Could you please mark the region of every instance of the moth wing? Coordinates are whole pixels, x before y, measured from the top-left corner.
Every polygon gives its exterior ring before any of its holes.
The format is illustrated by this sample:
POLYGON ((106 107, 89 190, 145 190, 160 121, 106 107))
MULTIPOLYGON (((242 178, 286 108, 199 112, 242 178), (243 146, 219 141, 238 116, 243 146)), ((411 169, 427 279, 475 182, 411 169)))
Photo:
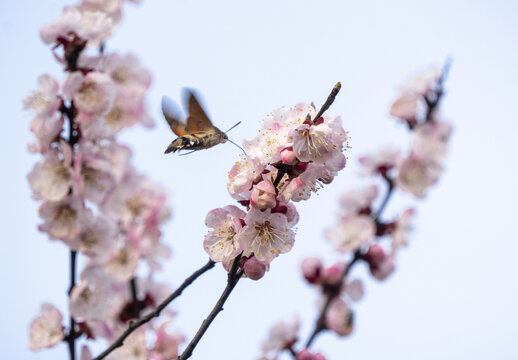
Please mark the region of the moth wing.
POLYGON ((214 126, 205 112, 198 99, 200 97, 196 95, 193 89, 185 89, 183 94, 184 98, 185 107, 188 112, 188 116, 186 129, 188 133, 195 133, 199 132, 212 131, 214 130, 214 126))
POLYGON ((185 122, 180 119, 184 118, 182 112, 177 104, 170 98, 166 96, 162 97, 161 105, 162 111, 164 116, 172 131, 178 136, 182 136, 188 134, 187 130, 187 126, 185 122))

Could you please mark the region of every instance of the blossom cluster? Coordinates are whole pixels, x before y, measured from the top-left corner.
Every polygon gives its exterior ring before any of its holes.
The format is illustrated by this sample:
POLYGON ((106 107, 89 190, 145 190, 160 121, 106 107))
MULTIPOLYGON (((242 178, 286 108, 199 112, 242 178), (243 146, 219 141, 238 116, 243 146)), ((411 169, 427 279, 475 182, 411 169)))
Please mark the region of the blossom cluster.
MULTIPOLYGON (((151 83, 151 76, 134 55, 101 52, 93 55, 89 50, 98 47, 111 33, 121 17, 121 0, 83 0, 79 5, 64 7, 60 17, 50 24, 42 27, 40 34, 45 43, 54 45, 55 57, 65 66, 66 78, 60 82, 48 74, 38 77, 38 89, 24 99, 24 107, 35 113, 30 128, 36 140, 29 147, 29 151, 40 154, 41 159, 27 176, 34 198, 40 201, 39 214, 42 220, 39 230, 46 233, 51 240, 57 240, 69 247, 75 259, 76 253, 84 255, 87 261, 80 275, 80 281, 71 289, 69 301, 70 314, 74 320, 66 333, 63 325, 61 312, 50 303, 43 304, 40 314, 30 324, 30 349, 35 350, 53 346, 62 341, 74 341, 76 337, 83 335, 90 339, 103 338, 111 342, 127 327, 127 321, 149 311, 169 294, 168 286, 153 281, 152 273, 160 269, 160 261, 170 255, 170 249, 161 241, 161 227, 170 216, 165 190, 131 165, 131 149, 117 141, 117 133, 136 124, 153 125, 145 105, 145 97, 151 83), (148 270, 148 276, 137 276, 137 269, 145 262, 148 270)), ((164 360, 176 358, 178 345, 184 338, 178 334, 170 334, 166 328, 171 319, 167 319, 159 326, 151 325, 133 333, 130 347, 124 347, 113 353, 112 359, 127 359, 148 358, 164 360), (151 330, 156 341, 150 348, 147 339, 151 330)), ((82 352, 82 359, 89 359, 89 350, 85 347, 82 352)))
POLYGON ((345 167, 346 161, 343 151, 346 147, 347 134, 342 126, 340 118, 326 115, 315 118, 317 112, 311 105, 299 104, 290 108, 282 108, 275 111, 264 120, 262 128, 256 137, 243 143, 247 156, 233 166, 229 174, 228 190, 231 196, 243 206, 245 210, 232 205, 210 211, 206 218, 206 225, 212 229, 204 238, 204 248, 213 261, 220 262, 227 268, 238 255, 242 255, 240 263, 245 275, 253 279, 258 279, 263 276, 271 261, 280 254, 290 251, 294 243, 294 226, 298 220, 298 213, 293 203, 307 199, 326 184, 330 183, 340 170, 345 167))
MULTIPOLYGON (((304 278, 307 283, 318 288, 320 293, 318 308, 320 315, 314 333, 306 345, 310 344, 315 335, 322 330, 329 330, 340 336, 348 336, 354 329, 354 316, 350 304, 362 298, 364 291, 360 280, 349 281, 347 277, 353 265, 359 261, 367 265, 372 276, 378 280, 384 280, 395 271, 395 259, 399 249, 407 245, 415 210, 411 208, 406 209, 390 221, 384 221, 381 215, 394 190, 400 190, 418 198, 424 197, 429 188, 437 182, 443 170, 443 162, 447 153, 449 140, 452 130, 451 124, 441 119, 437 111, 438 104, 443 92, 442 84, 445 74, 434 69, 422 75, 418 76, 402 89, 401 94, 391 107, 390 114, 396 117, 406 124, 411 133, 411 147, 407 154, 393 148, 386 148, 374 155, 361 156, 359 160, 361 167, 361 174, 381 178, 388 188, 385 196, 381 198, 378 186, 374 184, 345 192, 340 199, 339 221, 324 234, 336 251, 349 259, 326 267, 320 258, 310 257, 303 260, 301 266, 304 278)), ((263 359, 276 359, 279 353, 286 350, 297 353, 294 347, 297 342, 298 321, 297 326, 280 323, 273 327, 268 338, 263 344, 263 359), (281 340, 275 342, 272 336, 281 340)))

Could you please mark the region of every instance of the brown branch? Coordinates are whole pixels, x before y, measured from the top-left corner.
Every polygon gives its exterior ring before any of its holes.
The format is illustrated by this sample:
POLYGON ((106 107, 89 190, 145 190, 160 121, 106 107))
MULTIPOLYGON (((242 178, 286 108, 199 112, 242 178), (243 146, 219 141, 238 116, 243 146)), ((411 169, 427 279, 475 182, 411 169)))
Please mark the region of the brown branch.
POLYGON ((234 261, 231 269, 228 275, 227 285, 224 290, 219 299, 207 318, 203 321, 198 331, 194 337, 184 351, 178 358, 178 360, 186 360, 191 356, 194 349, 212 322, 218 314, 220 312, 223 310, 223 306, 239 280, 243 274, 242 270, 240 270, 238 265, 241 255, 239 255, 234 261))
POLYGON ((316 116, 314 117, 313 122, 315 122, 322 116, 325 111, 327 111, 334 101, 337 95, 341 88, 341 83, 337 82, 333 88, 326 101, 322 106, 316 116))
POLYGON ((163 309, 176 298, 182 294, 183 290, 193 283, 197 278, 210 269, 214 267, 215 263, 211 259, 205 265, 196 271, 184 281, 180 287, 179 287, 161 303, 157 306, 155 310, 137 321, 130 321, 128 328, 123 332, 115 342, 93 360, 99 360, 103 359, 113 351, 123 345, 126 338, 135 330, 156 317, 158 317, 163 309))
MULTIPOLYGON (((70 360, 75 360, 75 341, 78 335, 75 330, 76 324, 75 320, 71 314, 69 319, 70 323, 68 333, 65 338, 68 345, 69 350, 70 360)), ((68 296, 70 297, 72 291, 75 286, 76 282, 76 262, 77 252, 73 250, 70 250, 70 285, 68 291, 68 296)))

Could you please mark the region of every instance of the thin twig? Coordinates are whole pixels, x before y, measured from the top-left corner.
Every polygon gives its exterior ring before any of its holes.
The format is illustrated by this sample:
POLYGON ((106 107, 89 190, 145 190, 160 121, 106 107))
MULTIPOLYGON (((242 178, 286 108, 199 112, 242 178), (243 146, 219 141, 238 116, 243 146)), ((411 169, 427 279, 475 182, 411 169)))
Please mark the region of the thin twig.
MULTIPOLYGON (((336 296, 336 292, 331 291, 329 294, 316 322, 315 327, 305 345, 305 348, 309 348, 316 337, 322 330, 326 329, 325 320, 327 312, 330 306, 332 301, 336 296)), ((342 273, 339 287, 336 288, 340 288, 353 266, 362 256, 360 251, 356 251, 353 257, 342 273)))
POLYGON ((312 121, 316 122, 323 114, 326 110, 328 110, 334 101, 337 95, 341 88, 341 83, 337 82, 333 88, 326 101, 322 106, 317 114, 312 121))
MULTIPOLYGON (((77 338, 75 330, 76 322, 71 314, 69 320, 70 324, 69 327, 69 331, 66 337, 66 342, 67 340, 69 350, 70 360, 75 360, 75 339, 77 338)), ((76 282, 76 262, 77 252, 73 250, 70 250, 70 285, 68 291, 68 296, 70 297, 72 291, 75 286, 76 282)))
POLYGON ((215 263, 210 259, 205 265, 196 271, 184 281, 180 287, 178 288, 161 303, 157 306, 155 310, 137 321, 130 322, 128 327, 113 344, 93 360, 100 360, 104 358, 113 351, 123 345, 125 340, 132 332, 152 319, 159 316, 161 311, 171 302, 176 298, 181 295, 184 289, 194 282, 197 278, 210 269, 214 267, 215 263))
POLYGON ((220 312, 223 310, 223 306, 239 280, 243 274, 242 270, 238 266, 241 256, 237 256, 228 275, 227 285, 224 290, 219 299, 207 318, 203 321, 198 331, 186 348, 182 354, 178 358, 178 360, 186 360, 191 356, 194 349, 212 322, 218 314, 220 312))

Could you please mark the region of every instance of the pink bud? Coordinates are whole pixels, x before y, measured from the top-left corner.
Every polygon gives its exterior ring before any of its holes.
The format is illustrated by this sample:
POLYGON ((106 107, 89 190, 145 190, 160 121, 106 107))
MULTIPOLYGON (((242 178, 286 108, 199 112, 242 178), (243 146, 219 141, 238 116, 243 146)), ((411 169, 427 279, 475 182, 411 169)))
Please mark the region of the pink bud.
POLYGON ((253 188, 250 199, 250 204, 251 206, 260 210, 264 210, 268 208, 273 208, 277 205, 276 194, 276 190, 273 184, 270 181, 264 180, 253 186, 253 188))
POLYGON ((316 257, 309 257, 302 260, 301 266, 302 272, 305 279, 310 283, 317 283, 320 279, 320 274, 322 270, 322 263, 320 259, 316 257))
POLYGON ((247 277, 253 280, 258 280, 263 277, 267 269, 267 265, 264 264, 258 260, 255 256, 248 257, 243 257, 240 262, 240 265, 244 272, 247 277))
POLYGON ((334 286, 339 285, 341 281, 341 279, 344 269, 345 264, 343 263, 338 263, 330 267, 324 269, 321 276, 322 278, 322 282, 327 285, 334 286))
POLYGON ((394 261, 392 255, 386 254, 381 246, 374 244, 369 249, 367 253, 363 258, 368 262, 371 273, 375 278, 379 280, 383 280, 386 278, 394 271, 395 267, 394 261))
POLYGON ((296 164, 298 160, 292 146, 290 146, 283 149, 280 154, 281 155, 281 159, 284 164, 290 165, 294 165, 296 164))
POLYGON ((299 360, 325 360, 325 358, 322 354, 318 353, 317 354, 313 354, 306 348, 301 351, 296 355, 296 359, 299 360))

